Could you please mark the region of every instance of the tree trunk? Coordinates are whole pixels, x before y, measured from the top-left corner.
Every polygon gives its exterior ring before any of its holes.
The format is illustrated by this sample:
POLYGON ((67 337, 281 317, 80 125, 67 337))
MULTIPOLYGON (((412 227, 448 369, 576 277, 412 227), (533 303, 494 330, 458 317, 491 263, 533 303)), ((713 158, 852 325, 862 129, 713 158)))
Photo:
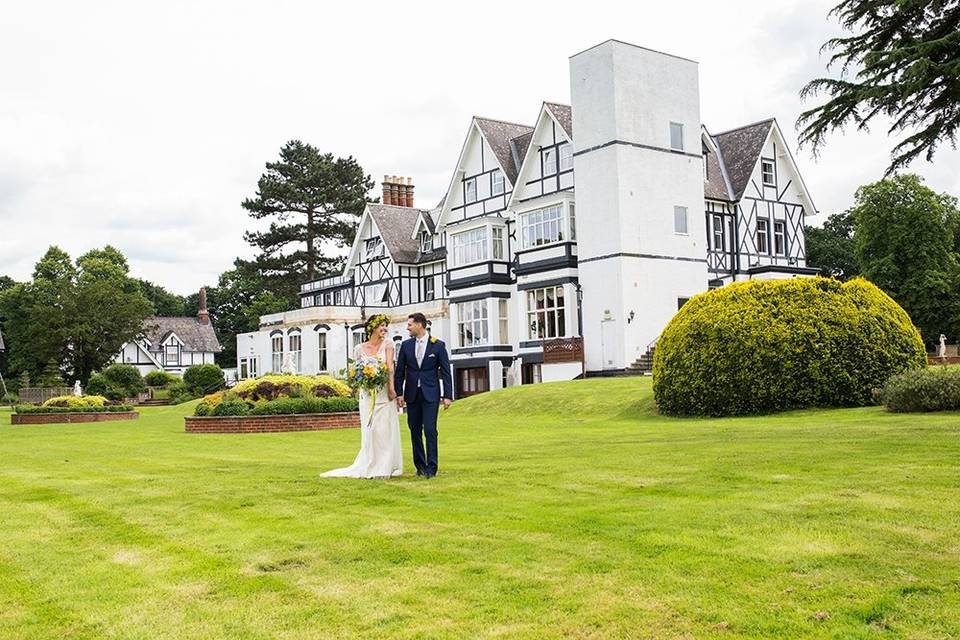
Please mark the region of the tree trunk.
POLYGON ((307 275, 308 281, 312 281, 315 277, 315 264, 316 260, 315 256, 314 237, 314 213, 312 209, 307 212, 308 221, 307 222, 307 275))

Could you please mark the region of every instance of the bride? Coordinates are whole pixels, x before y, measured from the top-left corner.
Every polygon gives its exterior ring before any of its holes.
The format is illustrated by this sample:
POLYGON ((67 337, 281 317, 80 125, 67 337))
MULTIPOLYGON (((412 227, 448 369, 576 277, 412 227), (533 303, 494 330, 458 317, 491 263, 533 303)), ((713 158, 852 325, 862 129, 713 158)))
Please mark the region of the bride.
POLYGON ((361 439, 360 450, 351 466, 322 473, 322 477, 383 478, 402 475, 402 460, 398 410, 394 385, 394 349, 387 339, 389 317, 384 314, 377 314, 367 323, 366 330, 369 339, 355 348, 353 356, 355 360, 374 357, 386 363, 390 372, 388 382, 376 392, 372 409, 370 392, 364 389, 359 391, 359 407, 361 423, 361 439))

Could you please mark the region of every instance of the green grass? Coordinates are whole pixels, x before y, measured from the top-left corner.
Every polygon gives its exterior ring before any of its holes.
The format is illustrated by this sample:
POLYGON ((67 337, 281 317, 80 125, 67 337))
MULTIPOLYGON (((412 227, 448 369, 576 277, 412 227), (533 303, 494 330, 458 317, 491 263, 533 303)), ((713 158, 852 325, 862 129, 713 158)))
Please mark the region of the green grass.
POLYGON ((441 418, 441 476, 430 481, 409 477, 383 482, 317 478, 321 471, 350 463, 360 437, 357 431, 245 435, 185 435, 181 418, 194 404, 144 409, 138 422, 18 427, 0 425, 0 638, 549 638, 960 638, 960 414, 901 415, 875 408, 800 412, 758 418, 678 420, 655 415, 648 380, 624 379, 552 384, 513 389, 462 401, 441 418))

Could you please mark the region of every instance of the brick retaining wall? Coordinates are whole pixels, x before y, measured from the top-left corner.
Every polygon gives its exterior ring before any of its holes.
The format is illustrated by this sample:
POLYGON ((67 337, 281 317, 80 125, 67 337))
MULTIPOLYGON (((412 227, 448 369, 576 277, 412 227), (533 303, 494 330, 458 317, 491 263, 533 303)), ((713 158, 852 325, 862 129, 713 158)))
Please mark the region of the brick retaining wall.
POLYGON ((185 417, 185 431, 192 433, 266 433, 308 431, 351 428, 358 428, 360 424, 359 412, 346 413, 307 414, 295 415, 231 416, 191 416, 185 417))
POLYGON ((128 420, 139 418, 139 412, 120 412, 60 413, 41 413, 11 414, 11 424, 15 425, 26 424, 65 424, 128 420))

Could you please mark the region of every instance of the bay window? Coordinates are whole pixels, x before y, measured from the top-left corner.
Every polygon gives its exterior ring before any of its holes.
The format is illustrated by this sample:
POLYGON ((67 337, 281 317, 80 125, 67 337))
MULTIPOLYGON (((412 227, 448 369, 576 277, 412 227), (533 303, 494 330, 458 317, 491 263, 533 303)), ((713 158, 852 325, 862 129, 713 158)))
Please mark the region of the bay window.
POLYGON ((498 300, 499 322, 499 344, 505 344, 509 343, 509 301, 502 298, 498 300))
POLYGON ((489 340, 487 300, 458 303, 458 324, 460 347, 466 347, 487 344, 489 340))
POLYGON ((493 260, 500 260, 504 259, 504 252, 503 231, 503 227, 493 227, 491 230, 492 234, 493 254, 493 260))
POLYGON ((485 226, 479 228, 452 235, 454 258, 454 264, 459 266, 488 259, 487 238, 487 230, 485 226))
POLYGON ((565 302, 563 286, 554 286, 544 288, 527 290, 527 314, 528 340, 564 337, 566 333, 565 328, 565 302))
POLYGON ((540 246, 575 238, 573 231, 573 206, 570 204, 569 219, 564 213, 564 207, 561 203, 546 208, 521 214, 520 221, 521 244, 524 249, 540 246))

